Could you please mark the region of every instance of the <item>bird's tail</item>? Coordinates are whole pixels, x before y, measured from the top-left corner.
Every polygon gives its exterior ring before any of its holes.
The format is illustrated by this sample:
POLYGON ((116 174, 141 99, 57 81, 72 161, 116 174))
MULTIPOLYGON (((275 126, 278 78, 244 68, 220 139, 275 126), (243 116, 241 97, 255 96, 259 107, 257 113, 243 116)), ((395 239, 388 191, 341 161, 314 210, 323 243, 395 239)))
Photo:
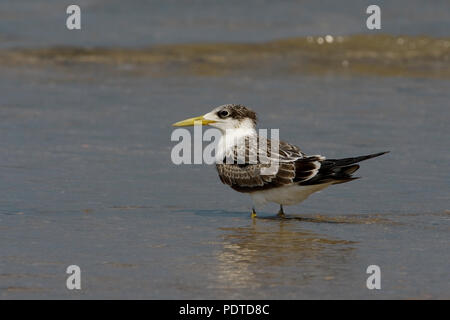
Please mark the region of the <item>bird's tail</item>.
POLYGON ((328 183, 330 182, 334 184, 342 183, 357 179, 359 178, 351 175, 361 167, 357 163, 369 159, 380 156, 389 152, 387 151, 373 154, 355 157, 339 159, 326 159, 321 162, 321 166, 317 175, 313 178, 301 184, 306 185, 328 183))

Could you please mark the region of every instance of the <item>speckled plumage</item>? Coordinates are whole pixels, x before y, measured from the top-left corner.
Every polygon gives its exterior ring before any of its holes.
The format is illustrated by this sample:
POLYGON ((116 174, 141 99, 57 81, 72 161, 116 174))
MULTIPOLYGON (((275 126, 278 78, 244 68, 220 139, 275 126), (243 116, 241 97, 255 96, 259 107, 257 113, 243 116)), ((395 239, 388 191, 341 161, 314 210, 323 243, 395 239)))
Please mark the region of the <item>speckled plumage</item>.
MULTIPOLYGON (((271 140, 257 136, 255 130, 255 136, 245 136, 230 148, 226 150, 223 159, 216 164, 217 171, 221 181, 235 190, 240 192, 249 193, 257 199, 264 195, 270 195, 268 199, 263 199, 263 203, 269 201, 276 202, 280 204, 292 204, 302 201, 312 193, 321 190, 330 185, 350 181, 358 178, 351 176, 360 167, 355 163, 384 154, 386 152, 353 158, 337 159, 328 159, 319 155, 308 156, 301 151, 299 147, 282 141, 271 140), (262 172, 269 167, 273 169, 270 173, 262 172), (272 144, 279 144, 273 151, 272 144), (290 192, 286 193, 289 188, 290 192)), ((231 119, 242 121, 250 118, 256 126, 256 114, 245 106, 239 105, 226 105, 214 110, 219 115, 222 110, 227 110, 231 119)))

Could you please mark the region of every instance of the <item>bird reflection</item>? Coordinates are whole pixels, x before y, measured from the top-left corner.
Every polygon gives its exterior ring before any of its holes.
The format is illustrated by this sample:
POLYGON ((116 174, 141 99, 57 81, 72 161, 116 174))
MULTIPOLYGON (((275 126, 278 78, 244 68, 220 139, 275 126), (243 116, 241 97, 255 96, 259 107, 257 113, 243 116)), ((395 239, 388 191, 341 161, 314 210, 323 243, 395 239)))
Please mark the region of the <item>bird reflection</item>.
POLYGON ((352 255, 354 242, 343 240, 335 239, 300 228, 298 223, 293 223, 294 220, 282 220, 256 219, 248 227, 220 228, 223 234, 223 247, 217 257, 218 261, 218 281, 223 288, 256 288, 264 286, 295 285, 308 282, 312 277, 321 277, 326 280, 334 279, 340 270, 339 265, 345 264, 352 255))

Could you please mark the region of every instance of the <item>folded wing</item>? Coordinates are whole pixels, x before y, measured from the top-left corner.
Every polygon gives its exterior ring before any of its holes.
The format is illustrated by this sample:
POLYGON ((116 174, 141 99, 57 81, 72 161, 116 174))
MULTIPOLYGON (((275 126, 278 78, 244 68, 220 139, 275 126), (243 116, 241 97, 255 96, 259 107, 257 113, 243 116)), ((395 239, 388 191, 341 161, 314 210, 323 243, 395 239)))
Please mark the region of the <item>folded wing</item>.
POLYGON ((278 148, 272 148, 273 141, 267 139, 263 148, 261 148, 260 138, 258 138, 258 143, 243 143, 233 149, 224 160, 224 163, 220 163, 216 164, 219 176, 222 182, 241 192, 250 192, 288 185, 296 183, 301 183, 313 178, 320 171, 321 163, 325 158, 321 156, 307 156, 296 146, 280 141, 276 141, 278 148), (242 158, 244 161, 237 161, 242 158), (241 157, 245 154, 245 158, 241 157))

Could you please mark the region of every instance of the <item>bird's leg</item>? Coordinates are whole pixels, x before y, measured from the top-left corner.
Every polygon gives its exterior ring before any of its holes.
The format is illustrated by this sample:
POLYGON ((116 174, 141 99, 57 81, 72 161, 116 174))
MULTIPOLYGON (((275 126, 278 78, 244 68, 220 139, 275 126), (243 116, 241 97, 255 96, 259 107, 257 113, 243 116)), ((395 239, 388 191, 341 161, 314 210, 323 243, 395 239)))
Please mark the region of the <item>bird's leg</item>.
POLYGON ((283 207, 280 203, 280 208, 277 214, 277 216, 281 218, 285 218, 285 215, 283 209, 283 207))
POLYGON ((256 212, 254 207, 252 207, 251 218, 256 218, 257 216, 256 212))

